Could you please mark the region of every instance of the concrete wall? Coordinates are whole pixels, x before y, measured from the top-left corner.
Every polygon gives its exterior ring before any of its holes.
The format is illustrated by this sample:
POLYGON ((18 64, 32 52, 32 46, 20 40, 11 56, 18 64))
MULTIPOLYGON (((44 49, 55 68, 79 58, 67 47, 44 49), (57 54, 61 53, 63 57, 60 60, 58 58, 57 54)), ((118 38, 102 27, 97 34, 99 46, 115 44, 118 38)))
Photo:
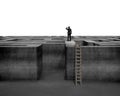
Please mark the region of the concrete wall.
POLYGON ((109 81, 120 81, 120 74, 119 76, 120 72, 120 47, 114 47, 116 46, 110 47, 111 46, 101 47, 97 47, 93 46, 95 47, 82 47, 82 72, 83 80, 100 80, 104 81, 102 80, 109 81))
POLYGON ((70 47, 66 46, 66 56, 65 54, 66 58, 66 62, 65 69, 66 67, 65 74, 65 79, 70 80, 68 79, 73 79, 74 77, 74 73, 75 75, 74 71, 75 57, 75 48, 74 47, 70 47))
POLYGON ((64 77, 65 61, 65 44, 63 43, 54 43, 56 42, 50 43, 51 42, 44 44, 43 45, 43 61, 42 59, 43 63, 43 67, 42 71, 43 69, 42 75, 42 79, 46 80, 50 80, 63 79, 64 77))
POLYGON ((37 58, 39 58, 42 56, 41 51, 41 47, 26 47, 22 46, 18 47, 19 46, 15 47, 15 46, 10 47, 12 46, 8 46, 6 47, 0 47, 0 80, 15 80, 28 79, 26 80, 33 79, 37 79, 41 76, 37 75, 40 74, 41 66, 41 60, 37 60, 37 58), (37 53, 38 51, 38 55, 37 53), (39 70, 38 68, 39 66, 39 70))
MULTIPOLYGON (((82 73, 82 77, 83 81, 91 81, 95 80, 100 81, 120 81, 120 74, 119 76, 120 72, 120 47, 112 46, 114 47, 108 46, 103 46, 105 47, 99 46, 86 46, 88 47, 82 46, 82 73)), ((68 69, 69 71, 67 74, 69 80, 74 79, 74 69, 72 64, 74 64, 68 63, 67 67, 67 71, 68 69)))
POLYGON ((77 44, 73 41, 67 41, 65 42, 66 44, 65 57, 66 57, 65 68, 66 69, 65 72, 65 79, 69 80, 70 79, 72 78, 73 80, 74 76, 75 72, 74 74, 74 69, 75 65, 74 67, 75 63, 75 44, 77 44))
POLYGON ((36 60, 37 64, 37 80, 41 79, 42 71, 43 64, 42 63, 42 58, 43 54, 42 49, 43 51, 42 46, 41 44, 40 46, 36 48, 37 56, 37 62, 36 60))

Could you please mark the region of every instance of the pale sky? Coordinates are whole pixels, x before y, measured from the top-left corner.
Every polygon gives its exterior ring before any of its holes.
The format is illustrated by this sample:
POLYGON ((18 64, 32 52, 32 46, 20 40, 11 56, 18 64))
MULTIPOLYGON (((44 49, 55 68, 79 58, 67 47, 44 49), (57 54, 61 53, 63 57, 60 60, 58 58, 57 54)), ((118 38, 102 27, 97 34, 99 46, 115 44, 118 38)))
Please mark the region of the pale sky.
POLYGON ((73 33, 73 35, 81 35, 79 36, 88 35, 98 35, 96 36, 103 35, 101 36, 110 35, 120 35, 120 0, 0 0, 0 35, 3 36, 9 36, 13 35, 16 36, 23 35, 23 36, 27 35, 31 36, 32 35, 36 36, 51 35, 62 35, 62 36, 66 35, 67 31, 64 27, 71 26, 73 33))

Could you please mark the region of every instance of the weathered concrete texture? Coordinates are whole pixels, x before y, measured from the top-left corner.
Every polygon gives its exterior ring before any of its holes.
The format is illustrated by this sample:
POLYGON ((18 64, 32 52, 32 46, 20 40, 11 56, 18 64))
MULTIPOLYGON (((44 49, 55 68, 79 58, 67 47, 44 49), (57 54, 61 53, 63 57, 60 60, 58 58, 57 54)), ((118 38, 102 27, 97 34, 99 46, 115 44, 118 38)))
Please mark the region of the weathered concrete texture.
POLYGON ((19 82, 0 82, 0 96, 120 96, 120 83, 101 82, 97 83, 99 82, 87 82, 82 84, 84 85, 80 86, 75 86, 73 82, 71 81, 66 80, 62 81, 52 81, 48 82, 50 81, 40 80, 42 81, 32 82, 24 82, 26 81, 19 82))
MULTIPOLYGON (((42 50, 42 45, 41 45, 37 47, 36 50, 37 58, 36 63, 37 61, 37 80, 41 79, 42 69, 43 64, 42 61, 43 51, 42 53, 43 48, 42 50)), ((35 66, 36 66, 36 65, 35 64, 35 66)))
POLYGON ((65 75, 65 79, 70 80, 68 79, 74 78, 74 71, 75 57, 75 42, 71 41, 73 42, 68 41, 70 42, 66 42, 66 53, 65 51, 66 55, 65 54, 66 58, 66 66, 65 75))
POLYGON ((41 60, 37 60, 37 58, 41 58, 42 54, 41 53, 41 47, 39 46, 24 46, 20 45, 22 46, 6 46, 0 47, 0 80, 15 80, 28 79, 26 80, 33 79, 37 79, 41 76, 39 76, 41 71, 40 72, 41 68, 41 60))
POLYGON ((115 46, 113 47, 108 46, 104 47, 82 47, 82 72, 83 80, 100 80, 105 81, 103 80, 108 81, 120 81, 120 54, 119 55, 120 51, 120 47, 115 47, 115 46))
POLYGON ((52 43, 48 42, 50 43, 43 44, 43 58, 42 62, 43 60, 42 79, 45 80, 54 80, 59 79, 57 80, 61 79, 60 80, 62 79, 63 81, 64 77, 65 61, 65 44, 63 43, 58 43, 52 42, 54 43, 50 42, 52 43))
MULTIPOLYGON (((94 81, 92 80, 101 81, 120 81, 120 54, 119 55, 120 51, 120 47, 114 46, 115 47, 107 46, 92 46, 84 47, 86 46, 81 46, 82 54, 82 78, 83 82, 88 80, 89 81, 94 81)), ((73 76, 71 75, 69 75, 70 72, 70 74, 74 72, 74 70, 73 66, 70 65, 72 64, 68 64, 67 68, 69 69, 66 69, 71 71, 68 73, 68 77, 70 79, 74 79, 74 73, 73 76)))
MULTIPOLYGON (((21 79, 38 79, 49 80, 64 79, 64 75, 66 74, 66 79, 74 79, 74 55, 75 55, 73 47, 67 46, 65 49, 65 43, 66 37, 62 36, 61 37, 57 36, 7 36, 5 37, 0 37, 0 79, 5 79, 9 80, 16 79, 20 80, 21 79), (36 46, 41 44, 43 44, 42 48, 38 46, 36 46), (43 50, 43 59, 42 56, 42 51, 40 50, 43 50), (40 73, 42 72, 42 78, 40 74, 40 73)), ((120 74, 120 62, 119 58, 120 48, 119 49, 120 43, 120 37, 118 36, 112 37, 114 36, 103 36, 105 37, 98 36, 100 37, 92 36, 76 36, 71 40, 73 40, 78 43, 79 43, 82 48, 82 70, 83 80, 104 80, 119 81, 120 79, 119 72, 120 74)))
POLYGON ((75 57, 75 51, 74 53, 75 49, 74 47, 66 47, 66 65, 65 78, 66 79, 68 80, 72 78, 73 80, 74 76, 74 69, 75 59, 74 55, 75 57))

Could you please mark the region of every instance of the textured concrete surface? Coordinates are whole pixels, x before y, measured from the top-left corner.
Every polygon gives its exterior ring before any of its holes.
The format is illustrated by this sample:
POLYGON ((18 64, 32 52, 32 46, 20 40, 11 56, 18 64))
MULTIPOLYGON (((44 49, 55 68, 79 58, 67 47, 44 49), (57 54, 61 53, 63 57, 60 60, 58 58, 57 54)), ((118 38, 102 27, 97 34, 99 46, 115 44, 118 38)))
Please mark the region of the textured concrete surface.
POLYGON ((82 47, 82 66, 83 80, 99 80, 103 81, 101 80, 114 81, 120 81, 120 54, 119 55, 120 51, 120 47, 114 46, 115 47, 105 46, 103 47, 82 47))
POLYGON ((8 45, 10 46, 1 46, 0 49, 0 79, 3 80, 13 80, 30 79, 36 79, 38 78, 38 74, 42 73, 41 72, 41 61, 37 60, 39 58, 40 60, 42 53, 41 55, 42 50, 41 50, 40 46, 31 45, 27 46, 28 45, 24 46, 23 45, 19 46, 13 45, 15 46, 8 45))
MULTIPOLYGON (((93 46, 89 46, 85 47, 86 46, 81 46, 82 54, 82 77, 83 81, 89 80, 88 81, 94 80, 103 81, 118 81, 116 82, 120 81, 120 54, 119 55, 120 51, 120 47, 116 46, 112 47, 108 46, 95 46, 97 47, 93 46)), ((70 65, 72 64, 68 64, 68 70, 70 70, 69 74, 70 72, 73 73, 74 71, 74 70, 73 66, 70 65)), ((68 74, 69 78, 70 79, 74 79, 74 73, 73 76, 69 75, 68 74)))
POLYGON ((0 82, 0 96, 120 96, 120 84, 118 83, 107 83, 109 82, 101 83, 99 82, 84 83, 81 88, 81 86, 74 86, 73 82, 69 81, 63 81, 59 82, 57 81, 51 82, 43 81, 35 82, 37 81, 33 82, 33 81, 31 82, 0 82))
POLYGON ((1 81, 0 84, 0 96, 120 96, 120 83, 118 82, 107 82, 110 81, 119 81, 120 79, 119 72, 120 74, 120 59, 119 61, 120 53, 120 47, 119 49, 120 43, 120 37, 118 36, 101 37, 100 35, 99 37, 93 36, 76 36, 72 37, 76 42, 80 43, 82 48, 83 72, 83 82, 82 86, 75 86, 72 80, 74 76, 73 72, 74 66, 73 68, 74 56, 74 48, 65 48, 65 43, 66 37, 62 36, 15 36, 10 36, 2 37, 1 35, 0 40, 0 79, 24 79, 31 79, 35 78, 34 80, 30 81, 1 81), (65 68, 67 73, 70 80, 64 80, 65 70, 65 68), (42 44, 42 47, 34 47, 32 46, 40 45, 42 44), (66 62, 68 62, 66 66, 65 67, 66 62), (36 81, 35 79, 41 79, 36 81), (28 46, 25 45, 30 45, 28 46), (40 64, 42 63, 43 65, 40 64), (41 73, 42 70, 42 75, 41 73))
POLYGON ((75 75, 74 71, 75 57, 75 42, 71 41, 73 42, 68 41, 70 42, 67 41, 66 43, 66 47, 65 58, 66 62, 65 65, 66 63, 65 67, 66 71, 65 69, 65 79, 69 80, 69 79, 73 78, 72 79, 74 78, 74 73, 75 75))
POLYGON ((75 43, 76 45, 75 41, 65 41, 66 48, 67 47, 75 47, 75 43))
MULTIPOLYGON (((74 48, 65 48, 65 43, 66 37, 62 36, 12 36, 8 36, 2 37, 1 35, 0 42, 1 55, 0 58, 1 74, 5 75, 1 75, 1 79, 3 76, 7 77, 7 74, 11 74, 16 73, 21 71, 16 68, 16 65, 24 71, 20 72, 23 74, 24 78, 28 78, 22 73, 27 72, 26 70, 34 68, 38 70, 37 76, 40 80, 40 70, 42 70, 42 74, 41 79, 50 79, 54 78, 63 79, 64 75, 67 74, 66 77, 70 79, 74 79, 74 48), (37 46, 43 44, 42 49, 37 48, 33 51, 32 46, 37 46), (6 56, 6 51, 9 46, 11 50, 15 50, 10 52, 9 51, 9 55, 7 54, 6 56), (27 51, 23 51, 25 50, 24 48, 20 49, 24 46, 25 48, 29 47, 31 49, 30 50, 26 49, 27 51), (35 67, 35 65, 36 64, 39 66, 35 67), (21 52, 16 53, 18 52, 16 50, 20 51, 21 52), (43 66, 40 66, 42 62, 43 66), (22 57, 17 57, 20 55, 22 57), (28 64, 30 63, 28 62, 34 62, 32 63, 28 64), (36 55, 35 51, 36 52, 38 53, 36 55), (8 64, 7 60, 8 61, 10 62, 8 64), (24 52, 22 53, 20 50, 24 52), (33 67, 29 67, 29 65, 31 66, 33 67), (42 52, 39 51, 42 50, 42 52), (6 58, 1 58, 4 57, 6 58), (35 59, 30 59, 33 58, 35 59)), ((83 75, 83 79, 86 80, 102 80, 119 81, 120 78, 118 74, 120 73, 119 70, 119 61, 120 63, 119 57, 119 53, 120 37, 118 36, 98 36, 100 37, 92 36, 75 36, 71 38, 82 46, 82 51, 83 75)), ((11 75, 15 78, 16 75, 11 75)), ((18 77, 21 78, 22 74, 18 77)))
POLYGON ((52 80, 56 79, 54 80, 59 79, 57 80, 61 79, 64 80, 64 76, 65 72, 64 73, 65 67, 65 45, 63 41, 61 42, 54 43, 56 42, 49 43, 49 42, 45 44, 43 44, 43 57, 42 62, 43 60, 42 64, 43 63, 42 79, 52 80))

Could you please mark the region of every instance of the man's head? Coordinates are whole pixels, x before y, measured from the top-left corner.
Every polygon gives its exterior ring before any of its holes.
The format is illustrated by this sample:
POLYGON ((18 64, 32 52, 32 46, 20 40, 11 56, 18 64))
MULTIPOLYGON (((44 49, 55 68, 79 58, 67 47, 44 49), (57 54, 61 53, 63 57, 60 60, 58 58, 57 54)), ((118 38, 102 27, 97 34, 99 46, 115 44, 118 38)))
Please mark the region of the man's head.
POLYGON ((70 26, 67 27, 70 29, 70 26))

